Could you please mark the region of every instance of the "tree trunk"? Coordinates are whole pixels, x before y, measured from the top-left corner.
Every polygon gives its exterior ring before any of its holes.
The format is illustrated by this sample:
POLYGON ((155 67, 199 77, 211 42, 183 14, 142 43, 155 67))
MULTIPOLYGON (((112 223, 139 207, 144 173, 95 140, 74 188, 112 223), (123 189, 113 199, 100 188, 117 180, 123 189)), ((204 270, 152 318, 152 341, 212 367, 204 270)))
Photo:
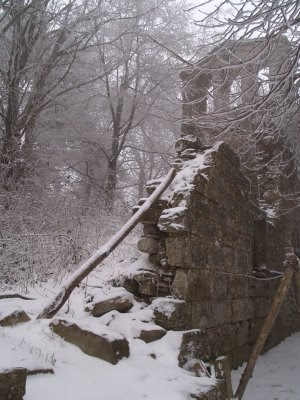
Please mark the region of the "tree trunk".
POLYGON ((117 181, 117 159, 113 158, 115 159, 110 160, 108 164, 108 174, 106 186, 106 190, 105 207, 110 211, 112 210, 114 203, 115 196, 115 192, 117 181))
POLYGON ((40 313, 37 317, 37 319, 46 318, 46 319, 51 318, 58 312, 68 299, 75 287, 77 287, 86 276, 92 271, 117 247, 139 222, 141 217, 153 204, 160 196, 170 184, 176 175, 176 171, 173 167, 165 178, 153 193, 135 214, 131 218, 111 239, 111 240, 93 254, 70 278, 65 285, 63 285, 58 293, 54 298, 40 313))
POLYGON ((145 186, 146 180, 144 168, 144 165, 139 165, 139 173, 138 190, 138 200, 143 197, 144 197, 145 186))

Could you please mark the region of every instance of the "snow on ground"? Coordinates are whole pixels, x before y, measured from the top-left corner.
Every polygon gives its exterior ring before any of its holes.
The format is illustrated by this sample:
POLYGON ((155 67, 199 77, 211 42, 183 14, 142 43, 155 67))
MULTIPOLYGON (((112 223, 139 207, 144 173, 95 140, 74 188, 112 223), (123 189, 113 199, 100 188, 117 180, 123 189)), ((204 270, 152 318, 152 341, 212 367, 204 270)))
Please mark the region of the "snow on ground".
MULTIPOLYGON (((99 318, 88 316, 84 311, 84 291, 77 288, 69 305, 64 306, 64 311, 59 312, 61 317, 78 319, 95 331, 104 327, 120 333, 128 339, 130 348, 130 358, 124 358, 115 365, 87 355, 77 347, 64 341, 49 328, 49 320, 35 320, 12 327, 0 328, 0 367, 24 366, 30 369, 45 367, 54 369, 54 375, 47 374, 43 375, 28 376, 27 381, 25 400, 120 400, 139 400, 143 399, 152 400, 187 400, 190 393, 197 392, 201 386, 204 392, 215 382, 214 378, 198 378, 192 373, 178 367, 178 355, 182 332, 168 332, 162 339, 148 344, 135 337, 140 327, 144 329, 149 322, 149 328, 153 327, 151 320, 152 309, 144 304, 138 303, 126 314, 121 314, 113 311, 99 318), (103 324, 109 324, 108 328, 103 324)), ((34 317, 42 306, 41 298, 34 301, 23 301, 19 299, 0 300, 6 303, 8 308, 12 309, 21 305, 30 316, 34 317)))
POLYGON ((36 321, 17 328, 7 329, 7 335, 12 335, 15 339, 20 338, 26 333, 26 337, 30 336, 30 340, 46 354, 54 353, 56 361, 54 368, 55 375, 37 375, 28 377, 25 400, 65 400, 69 399, 76 400, 117 400, 121 399, 128 400, 138 400, 143 399, 156 400, 160 399, 169 400, 186 400, 191 389, 197 389, 200 380, 190 373, 177 367, 177 352, 180 341, 180 333, 171 332, 161 340, 151 344, 147 344, 137 339, 130 343, 131 354, 128 359, 124 358, 115 365, 87 355, 75 346, 65 342, 49 330, 45 321, 36 321), (151 354, 156 354, 156 359, 152 358, 151 354))
MULTIPOLYGON (((295 333, 280 344, 260 357, 255 367, 252 379, 249 382, 243 400, 300 400, 300 333, 295 333)), ((236 390, 240 377, 245 367, 245 363, 242 367, 232 373, 233 386, 236 390)))
MULTIPOLYGON (((130 346, 130 357, 122 359, 116 366, 85 354, 77 347, 64 341, 50 330, 48 320, 35 321, 34 318, 47 303, 59 288, 59 283, 38 284, 25 295, 37 299, 28 301, 17 299, 0 300, 1 308, 13 309, 21 306, 31 317, 32 321, 12 327, 0 328, 0 367, 24 366, 31 369, 46 368, 54 368, 54 374, 29 376, 27 380, 27 389, 24 400, 140 400, 187 400, 189 393, 198 391, 201 385, 204 391, 212 381, 205 378, 197 378, 193 374, 178 367, 177 359, 181 332, 169 332, 160 340, 147 344, 136 338, 139 330, 147 325, 153 327, 151 322, 152 308, 136 302, 128 314, 121 314, 113 311, 99 318, 88 317, 85 307, 85 299, 96 294, 101 298, 110 297, 115 290, 108 282, 119 277, 124 270, 128 276, 140 269, 140 260, 128 269, 129 262, 125 260, 105 265, 89 276, 86 287, 77 288, 72 295, 70 300, 58 313, 57 317, 81 319, 90 323, 107 325, 127 338, 130 346)), ((254 371, 253 377, 250 381, 243 400, 300 400, 300 333, 296 333, 287 339, 278 346, 260 357, 254 371)), ((233 371, 233 383, 236 388, 245 365, 237 371, 233 371)))
MULTIPOLYGON (((29 376, 27 380, 27 389, 24 400, 101 400, 172 400, 186 400, 189 393, 197 391, 202 384, 204 391, 210 381, 205 378, 199 378, 177 366, 177 359, 181 332, 168 332, 166 336, 158 341, 147 344, 138 339, 134 339, 134 331, 142 321, 151 321, 151 313, 148 307, 135 305, 128 314, 110 313, 100 318, 87 318, 83 310, 84 293, 78 289, 72 299, 73 316, 88 319, 91 324, 107 324, 113 315, 118 315, 109 326, 128 338, 130 345, 130 357, 122 359, 116 366, 85 354, 77 347, 64 341, 49 329, 49 321, 45 320, 30 322, 0 329, 0 367, 24 366, 28 368, 54 368, 55 375, 43 375, 29 376)), ((300 333, 296 333, 287 339, 278 346, 260 357, 254 371, 243 400, 300 400, 300 333)), ((19 299, 4 300, 10 308, 21 305, 33 317, 41 307, 40 300, 32 301, 23 301, 19 299)), ((237 371, 233 371, 233 383, 236 388, 245 365, 237 371)), ((61 312, 61 316, 69 318, 69 314, 61 312)))

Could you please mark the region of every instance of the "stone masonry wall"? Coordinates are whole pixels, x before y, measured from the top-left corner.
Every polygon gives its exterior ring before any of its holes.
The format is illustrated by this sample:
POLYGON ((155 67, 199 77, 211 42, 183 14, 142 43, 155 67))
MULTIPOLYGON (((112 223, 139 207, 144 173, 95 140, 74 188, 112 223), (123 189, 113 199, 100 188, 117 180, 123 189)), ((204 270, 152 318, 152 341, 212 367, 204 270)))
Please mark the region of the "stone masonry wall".
MULTIPOLYGON (((262 239, 264 227, 256 228, 258 216, 249 201, 249 182, 240 171, 239 159, 226 143, 220 143, 211 148, 204 148, 197 137, 183 137, 177 143, 176 148, 179 158, 174 162, 179 172, 171 186, 155 206, 147 214, 143 220, 144 233, 138 244, 138 248, 149 255, 149 259, 153 265, 153 270, 137 279, 139 294, 151 297, 171 295, 184 301, 173 303, 174 309, 167 319, 157 311, 157 320, 167 329, 204 329, 210 348, 209 358, 214 359, 221 355, 229 355, 234 369, 249 357, 250 348, 254 344, 278 287, 280 274, 269 271, 279 266, 268 265, 269 269, 253 270, 254 260, 262 259, 266 243, 260 242, 253 236, 259 232, 262 239)), ((300 328, 300 317, 294 299, 294 293, 290 290, 266 345, 266 349, 271 348, 287 336, 300 328)), ((158 182, 151 182, 148 186, 149 194, 154 189, 158 182)), ((166 298, 166 302, 173 300, 166 298)))

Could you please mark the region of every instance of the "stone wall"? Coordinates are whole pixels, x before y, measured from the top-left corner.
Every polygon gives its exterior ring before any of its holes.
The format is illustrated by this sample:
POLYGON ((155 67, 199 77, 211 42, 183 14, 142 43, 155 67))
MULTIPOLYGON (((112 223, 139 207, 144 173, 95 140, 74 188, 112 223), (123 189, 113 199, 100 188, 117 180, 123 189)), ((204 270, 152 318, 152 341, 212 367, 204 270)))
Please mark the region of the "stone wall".
MULTIPOLYGON (((178 158, 175 162, 178 173, 172 184, 159 201, 147 214, 142 221, 144 225, 144 233, 138 244, 138 248, 149 255, 153 269, 135 278, 138 283, 137 288, 138 294, 147 298, 171 295, 183 301, 176 301, 166 298, 165 303, 172 303, 173 311, 166 316, 158 307, 156 314, 157 322, 167 329, 183 330, 194 329, 204 329, 210 348, 209 358, 214 359, 221 355, 228 355, 234 368, 248 359, 250 348, 254 344, 275 295, 280 279, 281 261, 272 259, 272 253, 276 245, 276 255, 283 254, 286 243, 276 226, 263 219, 249 200, 249 182, 241 172, 239 159, 226 143, 219 143, 211 148, 204 147, 198 138, 186 136, 180 139, 176 146, 178 158), (276 242, 269 241, 270 237, 276 237, 276 242)), ((271 348, 287 336, 300 328, 300 318, 295 303, 294 294, 291 290, 282 308, 266 345, 266 349, 271 348)), ((158 183, 156 180, 148 185, 148 193, 152 192, 158 183)))

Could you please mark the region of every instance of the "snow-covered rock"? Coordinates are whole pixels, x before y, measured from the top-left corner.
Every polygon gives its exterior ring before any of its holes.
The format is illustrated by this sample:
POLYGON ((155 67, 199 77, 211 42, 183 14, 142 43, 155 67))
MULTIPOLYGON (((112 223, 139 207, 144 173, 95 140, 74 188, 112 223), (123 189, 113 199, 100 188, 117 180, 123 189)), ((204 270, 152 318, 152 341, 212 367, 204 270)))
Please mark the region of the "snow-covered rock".
POLYGON ((24 310, 20 307, 11 307, 6 305, 6 306, 2 308, 1 306, 0 311, 0 326, 3 326, 2 327, 15 325, 19 323, 26 322, 30 320, 30 318, 24 310))
POLYGON ((92 302, 86 306, 86 310, 91 312, 94 317, 99 317, 111 311, 126 312, 130 310, 133 306, 134 302, 134 296, 123 288, 117 288, 109 294, 100 293, 94 297, 92 302))
POLYGON ((156 324, 162 327, 167 330, 186 330, 187 323, 189 316, 189 307, 187 302, 178 299, 165 297, 155 299, 150 306, 153 310, 153 319, 156 324))
POLYGON ((116 365, 121 358, 129 356, 129 348, 128 341, 123 336, 104 325, 79 321, 70 321, 62 319, 55 319, 50 324, 51 329, 65 340, 79 347, 84 352, 89 355, 99 358, 116 365))
POLYGON ((183 368, 189 369, 189 365, 192 365, 192 362, 196 360, 210 361, 212 359, 212 355, 206 332, 203 330, 198 329, 194 329, 189 331, 183 332, 182 337, 179 356, 178 355, 179 366, 183 368))
POLYGON ((23 400, 23 396, 25 395, 26 390, 26 386, 27 370, 24 368, 16 368, 12 369, 0 369, 0 400, 23 400))
POLYGON ((165 335, 167 331, 159 327, 155 328, 143 330, 141 330, 139 336, 137 337, 147 343, 149 343, 160 339, 165 335))

